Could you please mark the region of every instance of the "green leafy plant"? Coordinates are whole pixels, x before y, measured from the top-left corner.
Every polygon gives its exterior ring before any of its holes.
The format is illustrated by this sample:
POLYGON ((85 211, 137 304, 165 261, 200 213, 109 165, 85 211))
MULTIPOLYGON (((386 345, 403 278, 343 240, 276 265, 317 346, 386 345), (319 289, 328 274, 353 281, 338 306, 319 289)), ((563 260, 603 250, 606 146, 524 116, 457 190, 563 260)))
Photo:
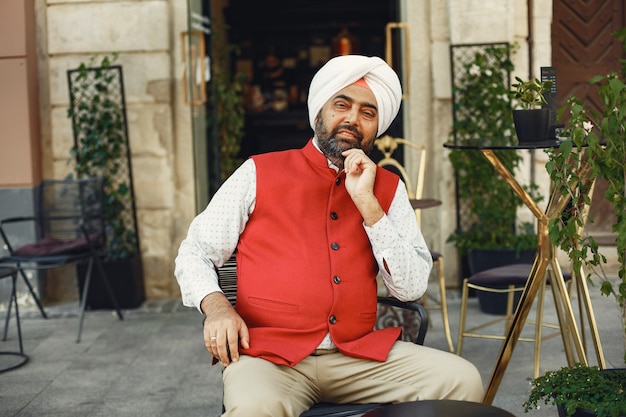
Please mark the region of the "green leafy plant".
POLYGON ((215 21, 212 40, 215 53, 213 65, 214 81, 214 91, 217 108, 217 117, 216 121, 220 142, 220 163, 222 180, 228 178, 236 168, 240 166, 243 161, 239 156, 245 123, 245 112, 243 90, 246 80, 246 75, 240 72, 235 74, 231 72, 230 58, 239 54, 238 48, 230 44, 224 44, 222 35, 227 27, 219 21, 215 21))
POLYGON ((515 79, 517 82, 513 84, 511 92, 514 99, 519 104, 522 109, 528 109, 526 110, 537 108, 547 104, 545 97, 545 94, 550 91, 553 83, 550 79, 543 82, 536 78, 526 81, 522 80, 521 78, 516 76, 515 79))
POLYGON ((114 96, 120 94, 114 90, 118 87, 112 74, 109 70, 117 58, 117 53, 110 56, 104 56, 98 65, 96 55, 86 63, 81 63, 77 69, 78 74, 74 80, 71 93, 74 105, 70 106, 67 115, 71 119, 76 142, 70 151, 70 163, 75 163, 74 170, 78 178, 101 176, 104 180, 105 204, 104 209, 106 222, 108 249, 105 259, 111 260, 128 258, 138 251, 137 236, 134 228, 127 227, 127 211, 132 202, 132 195, 128 184, 120 175, 126 168, 126 138, 123 109, 114 96))
MULTIPOLYGON (((626 85, 624 81, 626 66, 622 59, 622 71, 594 77, 590 81, 591 86, 597 89, 602 105, 599 110, 585 107, 578 98, 571 97, 559 111, 559 119, 567 112, 568 118, 565 125, 565 139, 557 149, 547 151, 549 159, 546 166, 556 191, 571 201, 563 217, 551 220, 548 226, 550 238, 553 244, 567 253, 575 271, 587 271, 586 278, 592 283, 599 279, 601 294, 614 297, 621 310, 621 326, 624 336, 624 364, 626 362, 626 85), (612 228, 616 235, 615 248, 619 267, 617 281, 608 276, 604 267, 607 261, 595 239, 584 231, 591 199, 591 184, 598 179, 605 179, 608 185, 604 198, 609 201, 617 216, 612 228)), ((550 400, 565 409, 567 415, 571 416, 577 409, 588 409, 600 416, 626 416, 626 370, 601 370, 596 367, 577 366, 549 372, 533 381, 533 387, 525 407, 529 410, 543 399, 546 403, 550 400)), ((614 33, 622 43, 626 52, 626 27, 614 33)))
POLYGON ((533 380, 528 400, 524 404, 525 413, 542 405, 550 403, 562 407, 568 417, 573 415, 579 408, 596 413, 598 417, 617 417, 626 415, 626 370, 611 370, 601 371, 595 366, 590 367, 580 364, 576 364, 571 367, 566 367, 553 371, 548 371, 543 375, 533 380))
MULTIPOLYGON (((516 225, 517 209, 524 204, 497 174, 492 166, 479 150, 451 149, 449 157, 456 174, 460 210, 466 219, 461 226, 448 240, 454 244, 462 255, 469 249, 513 248, 520 250, 536 248, 537 240, 533 223, 516 225)), ((514 68, 510 56, 515 50, 515 46, 490 46, 474 54, 472 60, 464 64, 462 77, 454 87, 455 105, 455 119, 453 129, 453 140, 458 144, 477 144, 510 145, 515 140, 508 81, 508 75, 514 68)), ((497 156, 511 172, 516 170, 523 158, 516 152, 508 150, 496 151, 497 156)), ((541 199, 534 184, 527 188, 536 198, 541 199)))
MULTIPOLYGON (((614 297, 623 313, 621 325, 624 336, 624 362, 626 363, 626 94, 625 76, 626 65, 622 65, 622 72, 593 77, 590 82, 597 90, 603 106, 599 111, 585 107, 577 98, 572 97, 560 111, 561 115, 569 109, 569 119, 565 126, 569 139, 562 142, 558 149, 548 152, 547 170, 558 191, 563 195, 571 198, 571 207, 566 216, 550 221, 549 232, 552 242, 567 253, 575 270, 587 269, 587 280, 599 280, 602 294, 614 297), (617 281, 609 277, 603 267, 607 260, 593 237, 583 231, 591 199, 588 184, 594 179, 605 179, 608 185, 604 197, 611 205, 616 215, 612 230, 616 235, 615 248, 619 267, 617 281), (581 172, 580 166, 589 168, 581 172)), ((626 47, 626 28, 615 33, 626 47)))

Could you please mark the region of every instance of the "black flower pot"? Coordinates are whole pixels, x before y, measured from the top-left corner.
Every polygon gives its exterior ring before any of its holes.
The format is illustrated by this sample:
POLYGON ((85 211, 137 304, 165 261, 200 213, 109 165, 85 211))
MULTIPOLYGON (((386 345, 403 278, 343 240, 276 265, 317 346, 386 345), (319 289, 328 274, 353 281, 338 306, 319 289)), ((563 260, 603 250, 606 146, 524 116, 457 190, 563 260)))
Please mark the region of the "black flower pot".
MULTIPOLYGON (((144 282, 141 258, 138 254, 129 258, 112 261, 104 261, 103 266, 108 277, 120 308, 124 309, 135 308, 139 307, 145 299, 144 282)), ((87 308, 92 310, 103 309, 112 309, 114 306, 94 265, 94 269, 92 273, 92 278, 87 297, 87 308)), ((82 294, 87 263, 77 263, 77 270, 80 294, 82 294)))
MULTIPOLYGON (((583 409, 577 409, 576 412, 570 417, 597 417, 597 414, 589 410, 583 409)), ((565 410, 562 406, 558 405, 557 404, 557 409, 559 417, 567 417, 565 410)))
MULTIPOLYGON (((597 417, 596 413, 590 410, 578 408, 571 417, 597 417)), ((563 406, 557 405, 557 409, 559 417, 568 417, 563 406)), ((619 416, 622 417, 626 417, 626 416, 619 416)))
POLYGON ((513 119, 518 139, 520 143, 539 142, 547 140, 549 131, 550 119, 550 109, 546 108, 539 109, 519 110, 513 110, 513 119))

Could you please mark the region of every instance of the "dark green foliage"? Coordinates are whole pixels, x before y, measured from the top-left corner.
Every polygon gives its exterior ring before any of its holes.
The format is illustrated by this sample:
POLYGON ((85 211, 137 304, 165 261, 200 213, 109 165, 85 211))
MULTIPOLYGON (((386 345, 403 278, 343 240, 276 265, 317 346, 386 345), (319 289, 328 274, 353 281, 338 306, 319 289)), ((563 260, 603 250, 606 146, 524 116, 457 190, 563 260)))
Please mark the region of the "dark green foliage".
MULTIPOLYGON (((556 188, 562 195, 571 197, 571 208, 566 217, 553 220, 549 225, 549 234, 554 245, 559 247, 568 254, 575 269, 587 268, 589 280, 595 275, 601 282, 601 290, 604 295, 613 295, 622 309, 622 329, 625 335, 625 354, 624 359, 626 364, 626 85, 624 81, 624 66, 621 73, 612 73, 605 76, 597 76, 590 79, 591 86, 596 88, 603 106, 599 111, 585 108, 578 98, 572 97, 560 111, 561 115, 569 109, 569 119, 564 129, 570 140, 563 141, 558 150, 548 152, 549 158, 547 169, 556 188), (607 180, 608 187, 604 197, 614 209, 616 216, 612 229, 616 234, 615 248, 619 267, 617 283, 612 282, 606 275, 603 265, 607 259, 599 250, 599 245, 592 236, 581 232, 586 221, 587 209, 590 204, 589 187, 581 187, 580 184, 589 184, 591 179, 597 178, 607 180), (579 174, 579 167, 584 164, 588 164, 590 172, 579 174)), ((626 28, 614 33, 626 48, 626 28)))
POLYGON ((543 95, 548 92, 552 86, 553 82, 549 80, 542 82, 536 78, 531 80, 525 81, 518 77, 515 77, 517 82, 512 85, 513 89, 513 97, 519 104, 521 108, 529 110, 530 109, 539 108, 543 105, 548 103, 543 95))
MULTIPOLYGON (((217 130, 220 142, 220 168, 222 180, 228 178, 236 168, 240 166, 243 161, 239 156, 245 123, 245 112, 243 91, 247 76, 243 73, 231 73, 231 55, 238 55, 239 51, 234 45, 230 45, 223 42, 222 34, 226 31, 227 27, 219 21, 215 21, 212 42, 214 52, 213 71, 214 77, 213 81, 215 98, 217 109, 217 130)), ((211 119, 207 123, 211 125, 211 119)))
MULTIPOLYGON (((575 270, 588 269, 587 279, 600 279, 602 294, 614 297, 621 309, 622 314, 620 326, 624 333, 625 347, 624 363, 626 363, 626 152, 626 87, 624 80, 626 68, 623 64, 622 72, 593 77, 590 81, 592 87, 596 88, 602 103, 601 110, 587 109, 578 98, 570 98, 567 103, 560 111, 560 117, 568 110, 569 118, 565 126, 566 138, 558 149, 549 151, 547 169, 558 193, 572 199, 566 215, 549 223, 549 233, 552 243, 567 253, 575 270), (592 179, 606 179, 608 187, 604 197, 612 206, 616 214, 616 220, 611 229, 616 233, 615 248, 619 265, 617 282, 608 278, 603 267, 607 261, 594 238, 583 231, 591 199, 589 193, 592 179)), ((526 410, 536 407, 541 400, 562 405, 569 417, 578 408, 587 409, 597 413, 601 417, 626 416, 626 370, 608 372, 578 364, 573 367, 549 372, 533 381, 533 387, 529 399, 525 404, 526 410)), ((614 33, 626 48, 626 28, 614 33)))
MULTIPOLYGON (((520 250, 536 248, 537 240, 533 224, 520 225, 516 231, 517 210, 523 203, 484 156, 477 150, 461 150, 453 149, 448 156, 456 173, 459 198, 459 209, 464 218, 460 227, 449 239, 463 255, 467 249, 514 248, 520 250)), ((458 85, 454 86, 455 106, 455 117, 453 135, 456 144, 479 144, 506 145, 516 143, 515 132, 512 115, 508 75, 514 69, 510 57, 512 46, 492 46, 474 54, 473 61, 464 64, 463 76, 458 85)), ((497 156, 511 173, 516 170, 522 158, 516 151, 496 151, 497 156)), ((531 186, 528 190, 534 193, 537 187, 531 186)))
POLYGON ((128 227, 132 198, 129 186, 125 179, 128 174, 127 161, 127 149, 124 112, 118 100, 119 92, 118 80, 110 69, 117 56, 115 54, 110 58, 106 55, 94 69, 96 57, 92 57, 87 64, 81 63, 77 70, 78 75, 74 78, 71 91, 72 103, 67 114, 71 119, 76 142, 70 151, 71 163, 75 163, 74 171, 79 178, 98 176, 104 177, 105 197, 105 210, 108 248, 106 259, 125 259, 136 253, 138 248, 137 237, 134 227, 128 227))
POLYGON ((581 364, 576 364, 572 367, 565 367, 555 371, 548 371, 544 375, 533 380, 529 398, 524 404, 524 410, 527 412, 543 404, 551 403, 563 407, 568 417, 574 414, 577 409, 585 409, 594 412, 600 417, 611 417, 626 416, 626 369, 601 371, 597 366, 588 367, 581 364))

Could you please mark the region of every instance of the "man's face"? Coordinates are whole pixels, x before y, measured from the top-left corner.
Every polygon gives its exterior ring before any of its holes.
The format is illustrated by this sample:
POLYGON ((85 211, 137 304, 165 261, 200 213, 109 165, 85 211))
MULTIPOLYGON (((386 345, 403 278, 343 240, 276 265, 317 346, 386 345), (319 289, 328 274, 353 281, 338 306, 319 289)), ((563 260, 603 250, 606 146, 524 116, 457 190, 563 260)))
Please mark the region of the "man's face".
POLYGON ((360 148, 367 154, 372 150, 378 127, 378 111, 375 97, 370 89, 356 85, 351 85, 341 90, 325 103, 316 119, 315 128, 315 133, 320 148, 333 163, 341 168, 343 167, 343 159, 342 152, 352 148, 360 148))

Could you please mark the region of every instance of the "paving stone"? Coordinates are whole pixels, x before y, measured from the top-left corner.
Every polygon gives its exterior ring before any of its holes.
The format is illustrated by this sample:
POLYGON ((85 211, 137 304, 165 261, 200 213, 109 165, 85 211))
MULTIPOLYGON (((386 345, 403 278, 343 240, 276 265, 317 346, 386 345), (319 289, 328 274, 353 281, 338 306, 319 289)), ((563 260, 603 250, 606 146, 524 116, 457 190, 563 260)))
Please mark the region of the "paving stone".
MULTIPOLYGON (((75 343, 78 321, 78 307, 75 303, 46 307, 50 319, 42 319, 37 309, 24 309, 21 313, 25 351, 30 361, 21 368, 0 374, 0 417, 102 417, 106 416, 127 417, 155 416, 172 417, 221 416, 222 387, 220 367, 211 365, 211 358, 204 348, 201 331, 201 317, 195 309, 183 307, 179 300, 148 301, 138 309, 124 310, 124 320, 120 322, 111 311, 101 310, 86 312, 82 343, 75 343)), ((537 417, 554 417, 557 413, 553 406, 544 406, 527 414, 523 412, 522 403, 526 399, 533 370, 533 347, 532 343, 518 342, 493 404, 505 409, 518 416, 537 417)), ((600 296, 598 288, 590 288, 591 295, 606 359, 610 366, 623 366, 623 342, 617 306, 613 300, 600 296)), ((488 340, 465 339, 463 356, 479 367, 485 386, 489 380, 501 342, 488 340)), ((541 369, 565 366, 566 361, 560 336, 543 343, 541 369)), ((440 312, 434 309, 431 313, 431 326, 426 337, 426 345, 447 350, 440 312)), ((449 313, 454 343, 457 338, 460 301, 458 291, 452 289, 448 294, 449 313)), ((476 300, 470 299, 468 315, 471 322, 481 322, 490 317, 479 311, 476 300)), ((555 318, 551 297, 546 297, 546 318, 555 318)), ((14 333, 10 333, 9 341, 0 343, 0 350, 16 341, 14 333)), ((4 320, 4 312, 0 312, 0 320, 4 320)))

